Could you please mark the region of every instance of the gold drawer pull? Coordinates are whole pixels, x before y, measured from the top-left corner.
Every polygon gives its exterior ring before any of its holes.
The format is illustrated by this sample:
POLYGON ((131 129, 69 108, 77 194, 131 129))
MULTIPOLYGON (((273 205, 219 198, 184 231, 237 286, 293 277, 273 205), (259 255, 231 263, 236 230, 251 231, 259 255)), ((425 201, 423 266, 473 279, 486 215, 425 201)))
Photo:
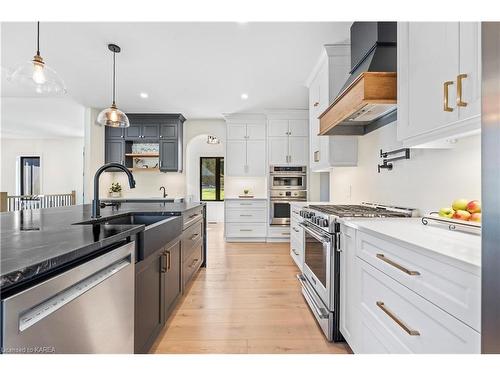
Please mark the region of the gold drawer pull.
POLYGON ((396 268, 405 273, 412 276, 416 275, 420 275, 421 274, 417 271, 412 271, 387 258, 384 254, 376 254, 376 257, 381 260, 396 268))
POLYGON ((448 81, 444 82, 443 104, 443 110, 447 112, 452 112, 453 110, 454 109, 448 106, 449 99, 448 96, 449 86, 454 84, 454 82, 452 81, 448 81))
POLYGON ((254 230, 250 229, 240 229, 241 232, 251 232, 254 230))
POLYGON ((386 314, 395 322, 406 332, 411 336, 420 336, 419 332, 410 328, 403 322, 392 312, 386 307, 385 306, 384 302, 380 301, 376 301, 376 305, 386 314))
POLYGON ((467 74, 459 74, 457 77, 457 96, 456 100, 457 106, 464 107, 468 106, 467 105, 467 103, 463 101, 462 100, 462 80, 465 78, 467 78, 467 74))
POLYGON ((193 235, 190 237, 191 242, 192 241, 198 237, 199 237, 199 234, 197 233, 193 235))

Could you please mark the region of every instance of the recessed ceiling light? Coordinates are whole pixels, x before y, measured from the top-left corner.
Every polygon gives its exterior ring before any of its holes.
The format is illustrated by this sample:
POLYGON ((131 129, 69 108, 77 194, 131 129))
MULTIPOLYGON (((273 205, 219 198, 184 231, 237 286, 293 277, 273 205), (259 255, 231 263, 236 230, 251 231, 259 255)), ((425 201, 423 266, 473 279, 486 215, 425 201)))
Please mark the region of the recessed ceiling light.
POLYGON ((241 95, 241 99, 243 100, 247 100, 248 98, 248 94, 244 93, 242 94, 241 95))
POLYGON ((148 93, 142 92, 141 91, 140 96, 141 98, 145 99, 149 97, 148 93))

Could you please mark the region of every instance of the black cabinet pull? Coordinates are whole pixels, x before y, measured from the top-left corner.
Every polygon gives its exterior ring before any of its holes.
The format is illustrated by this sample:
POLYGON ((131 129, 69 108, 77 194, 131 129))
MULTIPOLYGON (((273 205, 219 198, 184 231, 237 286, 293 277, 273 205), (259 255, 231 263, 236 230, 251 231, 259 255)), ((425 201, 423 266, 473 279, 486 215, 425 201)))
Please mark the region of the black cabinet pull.
POLYGON ((166 273, 167 269, 167 264, 166 266, 167 261, 167 257, 165 253, 164 252, 161 256, 160 262, 161 272, 162 273, 166 273))

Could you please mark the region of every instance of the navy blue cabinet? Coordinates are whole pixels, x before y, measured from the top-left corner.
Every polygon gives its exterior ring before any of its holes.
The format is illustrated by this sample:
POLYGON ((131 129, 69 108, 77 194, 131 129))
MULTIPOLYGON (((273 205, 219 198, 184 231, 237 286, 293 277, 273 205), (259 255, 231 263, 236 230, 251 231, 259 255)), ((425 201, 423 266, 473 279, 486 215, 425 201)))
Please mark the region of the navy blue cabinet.
POLYGON ((183 160, 183 125, 185 118, 180 114, 127 114, 130 122, 130 127, 124 129, 107 127, 105 131, 105 156, 106 162, 118 162, 123 164, 130 168, 133 164, 132 156, 125 155, 132 153, 132 145, 135 143, 158 143, 159 147, 159 170, 163 172, 182 172, 183 160))

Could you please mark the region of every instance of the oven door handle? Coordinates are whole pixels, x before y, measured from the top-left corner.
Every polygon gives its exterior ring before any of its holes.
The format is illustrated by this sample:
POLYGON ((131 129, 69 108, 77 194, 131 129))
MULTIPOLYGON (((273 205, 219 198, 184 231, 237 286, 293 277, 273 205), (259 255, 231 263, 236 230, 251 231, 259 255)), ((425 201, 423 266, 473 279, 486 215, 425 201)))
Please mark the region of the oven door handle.
POLYGON ((330 243, 331 241, 331 239, 327 236, 323 235, 319 233, 310 226, 302 222, 301 222, 297 224, 302 227, 309 234, 319 241, 323 243, 328 242, 326 243, 330 243))
POLYGON ((305 283, 305 276, 301 275, 296 275, 297 278, 301 284, 303 289, 309 297, 309 299, 311 302, 310 306, 314 309, 316 313, 321 319, 325 319, 329 318, 329 314, 326 309, 321 307, 317 305, 310 293, 306 284, 305 283))

